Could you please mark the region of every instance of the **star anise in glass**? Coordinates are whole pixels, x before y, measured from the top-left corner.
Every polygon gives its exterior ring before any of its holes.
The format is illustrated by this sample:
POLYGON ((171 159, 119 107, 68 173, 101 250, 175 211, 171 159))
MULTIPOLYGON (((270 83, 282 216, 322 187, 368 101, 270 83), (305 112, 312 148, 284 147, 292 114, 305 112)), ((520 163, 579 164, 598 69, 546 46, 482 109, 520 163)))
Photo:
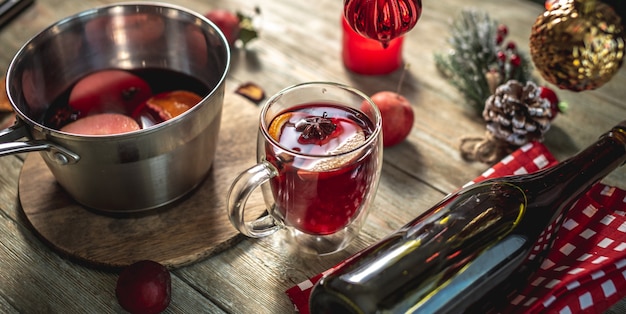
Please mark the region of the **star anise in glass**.
POLYGON ((327 118, 326 111, 321 117, 318 116, 306 118, 301 120, 296 123, 295 127, 297 131, 302 132, 300 136, 301 140, 305 142, 309 142, 322 141, 328 137, 335 130, 337 126, 333 123, 331 119, 327 118))

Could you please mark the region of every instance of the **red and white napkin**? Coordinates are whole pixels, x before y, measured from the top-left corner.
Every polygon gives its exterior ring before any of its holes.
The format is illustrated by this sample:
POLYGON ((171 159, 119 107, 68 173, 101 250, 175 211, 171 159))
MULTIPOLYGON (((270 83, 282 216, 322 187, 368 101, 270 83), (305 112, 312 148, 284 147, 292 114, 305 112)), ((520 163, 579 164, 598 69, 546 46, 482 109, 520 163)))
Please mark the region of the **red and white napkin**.
MULTIPOLYGON (((626 296, 626 191, 600 183, 595 186, 573 206, 557 233, 557 238, 548 257, 521 292, 511 297, 509 307, 497 310, 503 313, 601 313, 626 296)), ((508 175, 530 173, 557 164, 556 160, 543 144, 535 142, 521 147, 468 184, 479 182, 489 178, 508 175)), ((332 271, 336 266, 287 290, 286 293, 300 313, 309 314, 308 303, 310 292, 315 283, 321 279, 323 275, 332 271)))

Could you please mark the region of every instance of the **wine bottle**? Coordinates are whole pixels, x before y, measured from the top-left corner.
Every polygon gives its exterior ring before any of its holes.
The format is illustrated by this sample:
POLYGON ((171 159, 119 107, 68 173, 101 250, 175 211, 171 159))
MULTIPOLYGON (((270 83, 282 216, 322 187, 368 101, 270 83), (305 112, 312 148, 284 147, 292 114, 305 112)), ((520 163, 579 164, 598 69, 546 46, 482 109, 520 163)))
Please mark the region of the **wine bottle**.
POLYGON ((626 161, 626 120, 600 137, 598 141, 581 152, 557 165, 534 173, 496 178, 468 186, 452 194, 386 238, 354 255, 320 280, 312 290, 309 304, 311 313, 462 313, 479 300, 495 291, 499 291, 516 276, 521 283, 529 271, 536 270, 547 254, 555 237, 556 230, 573 204, 596 183, 626 161), (554 225, 553 233, 542 234, 549 225, 554 225))

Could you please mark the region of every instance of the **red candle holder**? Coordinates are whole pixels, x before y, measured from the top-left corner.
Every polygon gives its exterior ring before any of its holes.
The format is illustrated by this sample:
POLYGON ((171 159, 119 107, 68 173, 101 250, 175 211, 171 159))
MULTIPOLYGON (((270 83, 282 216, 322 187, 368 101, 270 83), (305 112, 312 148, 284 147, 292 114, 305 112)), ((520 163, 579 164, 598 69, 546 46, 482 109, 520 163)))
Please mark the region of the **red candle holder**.
POLYGON ((382 42, 364 37, 353 30, 348 24, 345 18, 342 18, 343 37, 342 52, 343 63, 347 69, 355 73, 367 75, 381 75, 390 73, 400 68, 403 62, 402 52, 403 42, 403 37, 396 38, 390 41, 387 48, 383 48, 382 42))

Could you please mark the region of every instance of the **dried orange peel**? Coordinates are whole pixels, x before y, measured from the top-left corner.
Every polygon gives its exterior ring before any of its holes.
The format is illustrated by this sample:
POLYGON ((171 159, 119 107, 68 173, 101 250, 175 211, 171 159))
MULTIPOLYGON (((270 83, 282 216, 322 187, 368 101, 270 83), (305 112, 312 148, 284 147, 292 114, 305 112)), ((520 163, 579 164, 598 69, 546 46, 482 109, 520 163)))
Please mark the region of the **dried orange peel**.
POLYGON ((255 103, 255 104, 259 104, 265 97, 265 92, 261 87, 254 83, 249 82, 241 85, 235 90, 236 93, 242 96, 255 103))

